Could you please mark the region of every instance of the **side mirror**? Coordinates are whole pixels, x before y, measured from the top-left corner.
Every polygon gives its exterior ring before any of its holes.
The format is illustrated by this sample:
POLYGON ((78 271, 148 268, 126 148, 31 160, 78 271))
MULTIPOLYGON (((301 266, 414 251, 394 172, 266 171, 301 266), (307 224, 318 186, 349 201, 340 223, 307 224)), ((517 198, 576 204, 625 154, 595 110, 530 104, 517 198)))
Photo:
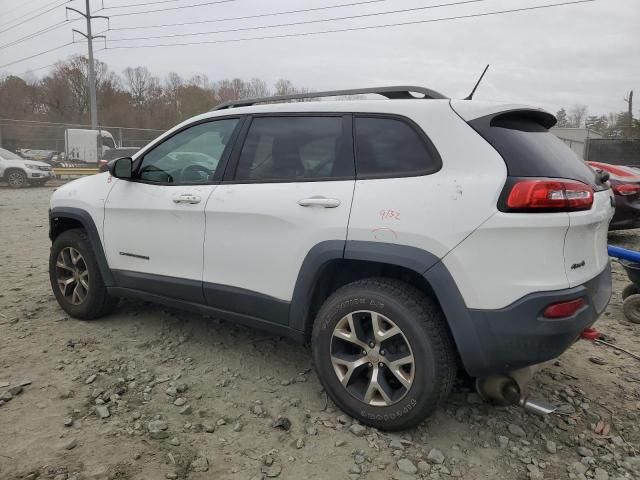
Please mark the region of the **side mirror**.
POLYGON ((132 179, 132 158, 128 157, 123 157, 110 161, 107 165, 108 170, 113 177, 121 179, 132 179))

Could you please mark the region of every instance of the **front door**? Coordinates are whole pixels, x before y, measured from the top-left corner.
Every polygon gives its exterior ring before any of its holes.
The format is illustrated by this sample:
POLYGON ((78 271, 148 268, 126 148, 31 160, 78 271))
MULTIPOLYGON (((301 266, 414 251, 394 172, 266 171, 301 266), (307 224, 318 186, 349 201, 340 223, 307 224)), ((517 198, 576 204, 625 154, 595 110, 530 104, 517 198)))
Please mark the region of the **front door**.
POLYGON ((223 158, 238 123, 238 118, 227 118, 193 125, 181 130, 145 152, 136 161, 132 180, 116 180, 105 204, 104 239, 106 256, 118 286, 196 302, 202 302, 203 243, 205 232, 204 208, 215 187, 216 172, 223 158))
POLYGON ((286 325, 288 308, 304 258, 315 245, 330 240, 346 241, 348 221, 355 180, 350 115, 290 115, 279 116, 256 116, 252 118, 242 144, 235 149, 229 167, 233 175, 217 187, 207 202, 204 259, 204 291, 209 305, 286 325))

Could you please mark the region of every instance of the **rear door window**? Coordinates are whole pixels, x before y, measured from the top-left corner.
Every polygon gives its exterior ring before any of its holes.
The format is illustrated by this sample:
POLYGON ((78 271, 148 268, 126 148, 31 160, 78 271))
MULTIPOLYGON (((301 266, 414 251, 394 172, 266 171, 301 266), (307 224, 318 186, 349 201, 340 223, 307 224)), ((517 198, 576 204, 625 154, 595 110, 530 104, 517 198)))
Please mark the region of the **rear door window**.
POLYGON ((240 181, 298 181, 328 179, 340 179, 353 178, 354 172, 352 149, 347 120, 341 116, 295 116, 290 117, 280 116, 276 117, 257 117, 253 119, 241 151, 235 178, 240 181))
POLYGON ((441 165, 440 157, 431 142, 412 125, 403 119, 380 117, 357 116, 354 120, 356 163, 357 178, 370 178, 416 176, 432 173, 440 169, 441 165))

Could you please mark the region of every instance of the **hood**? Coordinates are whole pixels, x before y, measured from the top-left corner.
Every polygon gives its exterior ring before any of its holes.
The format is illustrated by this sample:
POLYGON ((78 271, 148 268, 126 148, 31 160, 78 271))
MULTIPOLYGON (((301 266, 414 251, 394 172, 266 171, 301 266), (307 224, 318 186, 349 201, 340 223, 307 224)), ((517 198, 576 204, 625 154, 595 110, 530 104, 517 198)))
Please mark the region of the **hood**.
POLYGON ((44 162, 33 160, 23 159, 19 160, 15 160, 3 160, 3 163, 6 167, 13 166, 25 167, 25 163, 26 164, 36 165, 40 167, 51 167, 50 165, 44 162))

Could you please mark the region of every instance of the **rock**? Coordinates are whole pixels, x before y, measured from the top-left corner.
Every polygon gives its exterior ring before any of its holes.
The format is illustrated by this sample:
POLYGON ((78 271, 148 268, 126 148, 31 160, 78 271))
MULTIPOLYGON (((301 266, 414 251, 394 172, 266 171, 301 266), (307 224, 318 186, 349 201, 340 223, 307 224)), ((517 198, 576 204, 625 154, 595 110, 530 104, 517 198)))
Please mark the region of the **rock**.
POLYGON ((31 385, 32 381, 28 379, 23 379, 18 385, 22 387, 24 387, 30 385, 31 385))
POLYGON ((354 424, 350 426, 349 431, 356 436, 361 437, 365 435, 367 431, 366 427, 362 425, 358 424, 354 424))
POLYGON ((7 402, 11 400, 13 397, 13 396, 9 391, 5 391, 0 397, 0 400, 7 402))
POLYGON ((268 478, 274 478, 279 476, 282 471, 282 467, 279 465, 273 465, 271 466, 263 466, 261 470, 268 478))
POLYGON ((110 416, 110 412, 108 406, 104 405, 100 405, 95 407, 95 411, 99 418, 104 419, 108 418, 110 416))
POLYGON ((215 426, 211 424, 205 424, 204 427, 205 432, 210 433, 214 433, 215 431, 215 426))
POLYGON ((236 422, 233 427, 233 431, 236 432, 241 432, 243 428, 243 424, 240 422, 236 422))
POLYGON ((23 390, 22 386, 18 385, 17 385, 8 389, 8 391, 11 395, 16 396, 20 394, 23 390))
POLYGON ((431 468, 430 464, 423 460, 421 460, 417 463, 417 467, 420 472, 424 474, 426 474, 430 472, 431 468))
POLYGON ((497 436, 497 440, 498 446, 502 449, 506 449, 508 446, 509 442, 509 438, 503 435, 499 435, 497 436))
POLYGON ((397 461, 397 466, 400 471, 408 474, 412 475, 418 472, 418 468, 408 459, 404 458, 397 461))
POLYGON ((335 442, 335 446, 337 447, 341 447, 345 445, 346 443, 346 441, 342 440, 336 440, 335 442))
POLYGON ((343 414, 337 417, 338 424, 339 423, 343 425, 350 425, 352 422, 352 418, 345 414, 343 414))
POLYGON ((439 450, 435 448, 431 449, 427 457, 427 461, 432 464, 440 464, 444 463, 445 457, 443 453, 439 450))
POLYGON ((97 376, 96 374, 92 374, 85 380, 85 384, 91 384, 96 380, 97 376))
POLYGON ((183 397, 179 397, 172 403, 176 406, 182 406, 186 404, 187 400, 183 397))
POLYGON ((521 438, 526 436, 526 432, 519 425, 513 424, 509 424, 507 428, 509 432, 513 435, 521 438))
POLYGON ((350 466, 349 473, 357 474, 360 474, 362 471, 361 466, 357 464, 350 466))
POLYGON ((149 434, 152 439, 163 439, 169 437, 169 433, 167 432, 168 426, 166 422, 158 420, 153 421, 149 422, 148 427, 149 434))
POLYGON ((551 454, 555 454, 557 451, 557 447, 554 441, 548 440, 547 442, 546 440, 545 449, 546 451, 551 454))
POLYGON ((264 414, 264 410, 261 405, 256 405, 252 407, 251 411, 254 415, 259 416, 265 415, 264 414))
POLYGON ((390 442, 389 447, 394 450, 404 450, 404 446, 400 440, 396 439, 395 439, 390 442))
POLYGON ((169 440, 169 443, 174 446, 179 446, 181 444, 180 440, 176 437, 174 437, 169 440))
POLYGON ((60 444, 60 448, 66 450, 71 450, 77 446, 77 440, 74 438, 61 442, 63 443, 60 444))
POLYGON ((599 357, 590 357, 589 360, 593 363, 599 365, 606 365, 607 361, 599 357))
POLYGON ((579 446, 577 449, 578 454, 583 457, 593 457, 593 451, 583 446, 579 446))
POLYGON ((280 416, 275 419, 272 425, 274 428, 279 429, 286 431, 289 431, 291 427, 291 421, 286 417, 280 416))
POLYGON ((616 446, 619 447, 623 447, 625 444, 624 440, 619 436, 614 436, 611 438, 611 442, 616 446))
POLYGON ((533 465, 527 465, 528 475, 528 479, 531 480, 543 480, 544 476, 542 472, 539 470, 537 466, 533 465))
POLYGON ((355 463, 359 465, 364 463, 366 460, 366 458, 361 454, 356 454, 354 457, 354 459, 355 463))
POLYGON ((300 449, 304 447, 305 445, 304 439, 300 438, 296 440, 296 449, 300 449))
POLYGON ((609 475, 607 471, 601 468, 595 468, 594 472, 594 476, 595 480, 609 480, 609 475))
POLYGON ((581 474, 585 474, 587 472, 588 468, 587 466, 580 462, 574 462, 567 467, 568 471, 579 475, 581 474))
POLYGON ((201 455, 197 457, 192 461, 190 465, 190 469, 195 472, 207 472, 209 468, 209 466, 208 461, 206 457, 201 455))
POLYGON ((190 405, 186 405, 180 409, 179 413, 182 415, 188 415, 192 414, 192 408, 190 405))

